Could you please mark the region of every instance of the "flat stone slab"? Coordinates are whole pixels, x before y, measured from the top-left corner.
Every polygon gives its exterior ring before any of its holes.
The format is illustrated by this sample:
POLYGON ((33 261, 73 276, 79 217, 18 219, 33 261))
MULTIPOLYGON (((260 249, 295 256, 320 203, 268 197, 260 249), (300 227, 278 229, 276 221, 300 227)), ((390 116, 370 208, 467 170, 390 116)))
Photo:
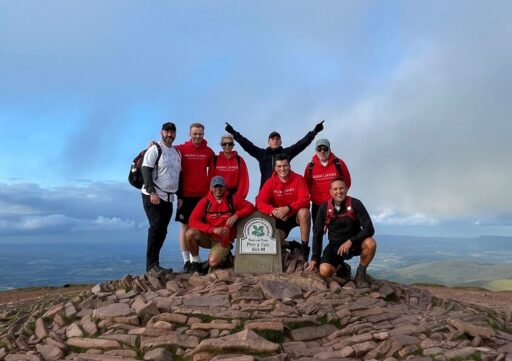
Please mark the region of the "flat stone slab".
POLYGON ((296 341, 304 341, 317 339, 325 337, 338 330, 335 325, 329 324, 318 326, 308 326, 292 330, 291 333, 291 337, 296 341))

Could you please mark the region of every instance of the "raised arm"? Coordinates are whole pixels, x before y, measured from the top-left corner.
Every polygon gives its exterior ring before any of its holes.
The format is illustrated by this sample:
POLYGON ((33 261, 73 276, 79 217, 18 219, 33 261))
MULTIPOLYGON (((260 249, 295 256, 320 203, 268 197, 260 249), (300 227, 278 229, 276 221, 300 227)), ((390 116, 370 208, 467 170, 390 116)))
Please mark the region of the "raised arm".
POLYGON ((234 130, 234 129, 230 124, 226 122, 225 130, 232 135, 235 139, 247 153, 258 160, 262 158, 262 153, 266 150, 258 147, 253 144, 253 143, 238 132, 234 130))
POLYGON ((320 121, 322 122, 317 123, 314 129, 306 134, 304 137, 291 146, 284 149, 284 151, 288 156, 290 161, 311 144, 311 143, 317 134, 324 129, 323 125, 324 121, 320 121))

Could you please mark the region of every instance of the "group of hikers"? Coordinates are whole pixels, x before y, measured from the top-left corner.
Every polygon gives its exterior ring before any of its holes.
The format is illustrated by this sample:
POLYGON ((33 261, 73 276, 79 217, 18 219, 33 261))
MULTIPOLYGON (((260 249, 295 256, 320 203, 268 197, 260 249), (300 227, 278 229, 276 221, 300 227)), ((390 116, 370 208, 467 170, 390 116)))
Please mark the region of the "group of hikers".
POLYGON ((160 252, 166 237, 167 229, 173 213, 173 203, 177 197, 176 221, 180 222, 179 240, 184 265, 183 272, 204 274, 211 268, 223 267, 231 256, 232 243, 236 237, 236 223, 256 210, 275 218, 275 226, 282 245, 292 249, 298 249, 306 265, 306 271, 317 272, 324 277, 335 276, 346 281, 351 280, 351 268, 345 261, 355 256, 360 256, 360 261, 354 280, 358 287, 368 287, 369 278, 365 272, 377 250, 372 221, 362 202, 347 195, 352 182, 346 163, 332 153, 329 139, 320 139, 316 141, 314 154, 311 161, 306 165, 303 176, 293 171, 289 162, 311 144, 318 133, 324 129, 323 120, 297 142, 286 148, 282 146, 280 133, 274 131, 269 134, 266 148, 258 147, 227 123, 225 129, 227 133, 221 136, 219 154, 215 154, 204 138, 205 128, 201 123, 191 123, 189 130, 190 140, 175 146, 176 126, 171 122, 163 123, 161 130, 161 141, 153 142, 145 152, 141 168, 144 184, 141 190, 144 209, 149 222, 146 261, 146 274, 158 277, 173 271, 160 266, 160 252), (254 204, 246 200, 249 189, 249 174, 245 160, 234 149, 235 141, 250 155, 258 161, 261 175, 259 191, 254 204), (301 243, 287 240, 290 230, 299 226, 301 243), (210 249, 207 262, 201 262, 199 248, 210 249), (322 253, 323 237, 327 233, 328 243, 322 253), (309 243, 311 228, 313 228, 313 239, 311 249, 309 243))

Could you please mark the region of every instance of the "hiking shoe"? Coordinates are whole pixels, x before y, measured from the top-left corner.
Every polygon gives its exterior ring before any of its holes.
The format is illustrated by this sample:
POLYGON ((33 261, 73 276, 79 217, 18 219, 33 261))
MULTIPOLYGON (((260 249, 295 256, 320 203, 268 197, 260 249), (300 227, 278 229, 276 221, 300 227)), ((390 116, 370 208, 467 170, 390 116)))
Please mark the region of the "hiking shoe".
POLYGON ((339 267, 336 272, 336 276, 342 278, 349 279, 350 281, 351 275, 351 267, 348 263, 344 262, 342 262, 342 263, 339 267))
POLYGON ((192 273, 192 274, 196 272, 202 275, 206 274, 208 271, 209 266, 207 261, 205 262, 192 262, 191 264, 191 268, 190 273, 192 273), (206 263, 206 268, 205 266, 206 263))
POLYGON ((186 273, 191 273, 191 263, 190 261, 186 261, 183 266, 183 272, 186 273))
POLYGON ((369 283, 367 282, 366 271, 367 270, 360 268, 362 267, 358 267, 354 280, 357 288, 365 288, 369 287, 369 283))
POLYGON ((157 265, 153 267, 161 271, 163 275, 167 274, 171 274, 173 273, 173 269, 171 268, 164 268, 159 265, 157 265))
POLYGON ((304 262, 307 262, 309 258, 310 251, 310 247, 307 244, 303 243, 301 245, 301 254, 303 258, 304 262))
POLYGON ((164 275, 164 274, 163 270, 156 266, 152 266, 148 271, 145 272, 146 276, 150 276, 158 278, 164 275))
POLYGON ((294 253, 292 252, 296 249, 301 249, 301 244, 299 242, 292 240, 294 241, 288 241, 287 244, 288 242, 286 249, 287 247, 290 251, 290 253, 294 253))

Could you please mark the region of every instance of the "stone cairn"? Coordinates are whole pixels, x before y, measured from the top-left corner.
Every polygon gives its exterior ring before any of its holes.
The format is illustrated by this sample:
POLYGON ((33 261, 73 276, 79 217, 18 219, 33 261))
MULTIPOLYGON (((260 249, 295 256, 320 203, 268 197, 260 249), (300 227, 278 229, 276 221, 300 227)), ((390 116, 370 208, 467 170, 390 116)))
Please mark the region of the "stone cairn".
POLYGON ((342 286, 334 279, 323 279, 317 274, 302 272, 271 274, 236 274, 229 270, 217 270, 205 276, 175 273, 162 278, 128 275, 117 281, 111 281, 96 285, 89 291, 53 302, 37 303, 28 308, 24 316, 7 322, 9 315, 0 313, 0 361, 73 360, 77 361, 200 360, 248 361, 255 360, 484 360, 512 361, 512 315, 455 301, 435 299, 428 291, 375 279, 370 288, 358 289, 350 282, 342 286))

